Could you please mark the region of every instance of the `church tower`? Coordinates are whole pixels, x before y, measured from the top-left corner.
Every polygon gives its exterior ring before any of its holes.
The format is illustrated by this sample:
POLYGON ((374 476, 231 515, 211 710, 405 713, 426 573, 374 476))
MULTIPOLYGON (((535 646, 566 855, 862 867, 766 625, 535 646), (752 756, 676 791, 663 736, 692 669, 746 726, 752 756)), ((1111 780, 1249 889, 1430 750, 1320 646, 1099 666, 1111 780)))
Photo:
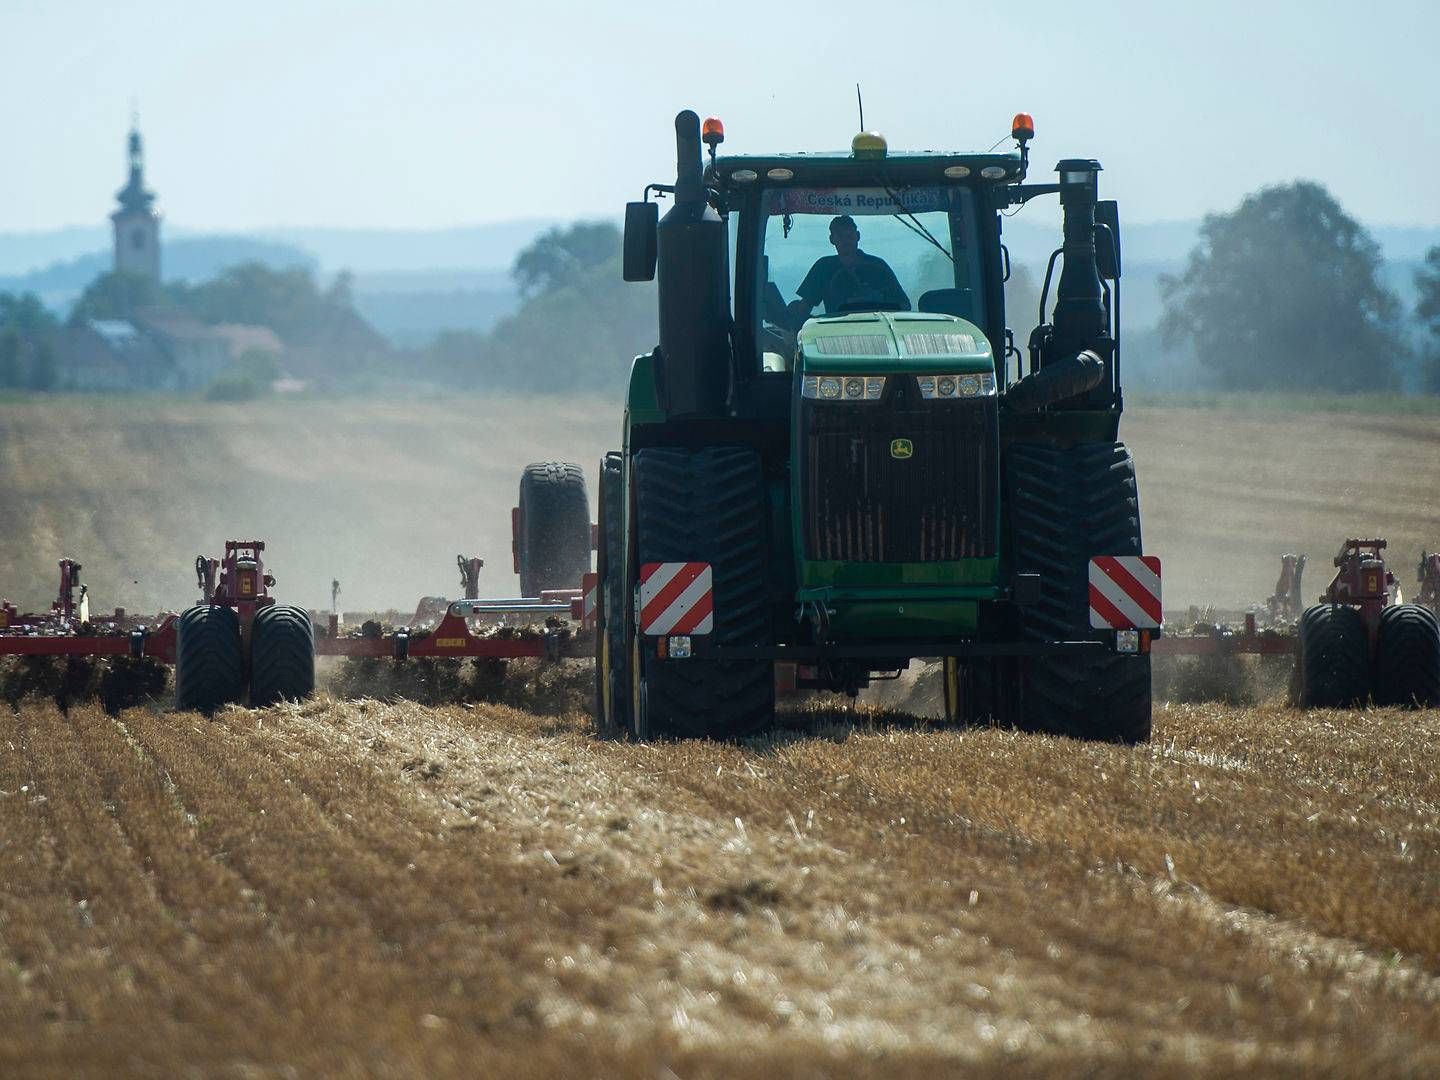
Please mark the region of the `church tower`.
POLYGON ((140 275, 158 283, 160 279, 159 217, 153 208, 155 195, 144 188, 142 141, 136 120, 128 137, 129 175, 127 185, 116 194, 120 206, 111 216, 114 229, 114 271, 140 275))

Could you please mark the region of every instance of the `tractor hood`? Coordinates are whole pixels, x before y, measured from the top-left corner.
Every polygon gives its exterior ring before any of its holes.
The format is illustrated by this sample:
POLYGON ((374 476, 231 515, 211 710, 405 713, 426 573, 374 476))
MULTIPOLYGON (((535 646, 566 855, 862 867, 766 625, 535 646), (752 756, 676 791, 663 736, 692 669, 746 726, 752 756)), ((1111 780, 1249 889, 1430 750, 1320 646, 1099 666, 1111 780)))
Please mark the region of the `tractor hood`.
POLYGON ((891 371, 924 374, 956 374, 993 372, 995 367, 990 343, 979 327, 964 319, 951 315, 917 312, 867 312, 809 319, 800 331, 797 342, 801 370, 810 373, 863 373, 878 375, 891 371))

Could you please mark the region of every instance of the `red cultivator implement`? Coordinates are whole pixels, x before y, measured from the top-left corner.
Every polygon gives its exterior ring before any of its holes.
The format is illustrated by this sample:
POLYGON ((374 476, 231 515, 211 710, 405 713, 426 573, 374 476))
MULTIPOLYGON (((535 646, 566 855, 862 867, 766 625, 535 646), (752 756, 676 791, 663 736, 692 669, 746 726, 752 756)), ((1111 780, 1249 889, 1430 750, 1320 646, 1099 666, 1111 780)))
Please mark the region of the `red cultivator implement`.
MULTIPOLYGON (((309 610, 280 603, 272 592, 277 580, 265 567, 263 540, 227 540, 222 558, 196 557, 195 566, 200 601, 183 611, 138 618, 118 608, 111 616, 93 617, 88 611, 88 589, 78 581, 79 563, 61 559, 59 592, 48 613, 24 613, 0 600, 0 656, 131 659, 175 666, 176 707, 210 712, 226 703, 248 702, 256 706, 304 698, 314 690, 316 656, 403 660, 522 659, 554 660, 592 655, 594 575, 589 573, 591 529, 582 477, 577 466, 530 466, 521 484, 521 506, 516 512, 516 558, 524 583, 535 587, 535 595, 496 599, 477 597, 481 558, 458 556, 463 599, 428 598, 419 605, 413 625, 388 628, 370 622, 353 632, 342 632, 338 610, 317 628, 309 610), (549 587, 558 572, 575 571, 574 588, 549 587)), ((332 608, 340 590, 337 580, 332 583, 332 608)))
POLYGON ((1436 614, 1440 614, 1440 553, 1428 553, 1422 552, 1417 573, 1419 591, 1416 602, 1436 614))
POLYGON ((1260 627, 1256 612, 1245 615, 1243 626, 1208 625, 1178 632, 1171 629, 1153 645, 1156 656, 1236 657, 1242 655, 1295 655, 1291 699, 1304 707, 1347 707, 1372 700, 1381 705, 1428 706, 1440 704, 1440 624, 1436 617, 1440 594, 1440 555, 1422 554, 1419 569, 1420 592, 1417 603, 1404 603, 1394 575, 1385 563, 1385 539, 1347 539, 1333 561, 1336 573, 1317 603, 1302 610, 1300 598, 1305 556, 1284 555, 1281 576, 1263 614, 1267 625, 1260 627))

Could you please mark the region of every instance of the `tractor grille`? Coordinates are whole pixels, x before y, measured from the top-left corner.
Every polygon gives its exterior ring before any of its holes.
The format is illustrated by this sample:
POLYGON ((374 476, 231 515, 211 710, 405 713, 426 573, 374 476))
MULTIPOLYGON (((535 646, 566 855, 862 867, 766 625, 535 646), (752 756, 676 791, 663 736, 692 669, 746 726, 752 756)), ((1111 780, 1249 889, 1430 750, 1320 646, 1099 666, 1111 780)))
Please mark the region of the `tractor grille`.
POLYGON ((966 401, 924 401, 911 378, 892 379, 884 402, 862 404, 801 399, 802 448, 802 508, 806 557, 811 559, 869 562, 929 562, 994 556, 996 531, 997 407, 995 398, 966 401), (893 440, 909 440, 912 456, 899 459, 892 454, 893 440))

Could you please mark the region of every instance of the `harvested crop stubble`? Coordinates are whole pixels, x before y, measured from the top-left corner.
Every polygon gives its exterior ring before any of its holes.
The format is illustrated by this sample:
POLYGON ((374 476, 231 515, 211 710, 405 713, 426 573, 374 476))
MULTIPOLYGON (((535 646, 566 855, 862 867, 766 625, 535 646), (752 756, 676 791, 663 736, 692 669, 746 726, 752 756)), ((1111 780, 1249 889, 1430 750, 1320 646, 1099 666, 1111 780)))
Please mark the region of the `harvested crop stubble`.
POLYGON ((1440 925, 1436 915, 1440 789, 1431 767, 1440 713, 1320 713, 1179 706, 1161 714, 1153 745, 1130 749, 984 731, 937 731, 893 713, 817 711, 792 717, 798 727, 743 744, 639 745, 591 738, 583 716, 543 717, 496 705, 447 708, 319 701, 214 718, 30 706, 0 721, 0 1074, 239 1073, 258 1070, 473 1075, 655 1075, 664 1064, 680 1075, 934 1075, 935 1071, 1131 1074, 1263 1072, 1433 1073, 1440 1067, 1440 925))

